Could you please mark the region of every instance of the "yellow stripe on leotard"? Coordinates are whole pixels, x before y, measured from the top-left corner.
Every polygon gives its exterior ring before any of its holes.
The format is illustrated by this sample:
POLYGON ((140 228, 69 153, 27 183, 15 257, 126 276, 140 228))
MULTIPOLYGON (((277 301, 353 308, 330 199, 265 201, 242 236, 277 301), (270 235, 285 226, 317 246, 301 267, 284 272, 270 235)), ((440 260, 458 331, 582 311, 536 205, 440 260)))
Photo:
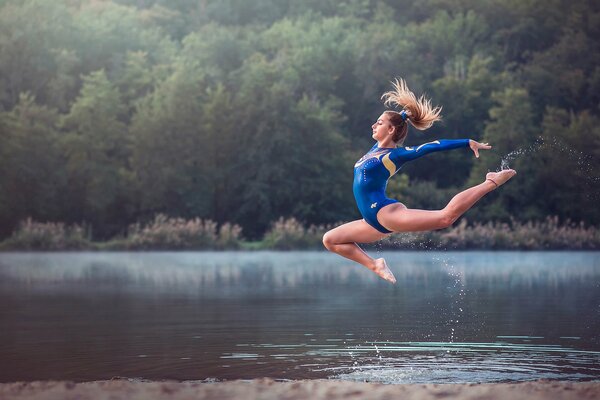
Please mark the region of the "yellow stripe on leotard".
POLYGON ((386 169, 390 172, 390 177, 396 173, 396 166, 393 161, 390 160, 390 153, 387 154, 381 158, 381 160, 386 169))

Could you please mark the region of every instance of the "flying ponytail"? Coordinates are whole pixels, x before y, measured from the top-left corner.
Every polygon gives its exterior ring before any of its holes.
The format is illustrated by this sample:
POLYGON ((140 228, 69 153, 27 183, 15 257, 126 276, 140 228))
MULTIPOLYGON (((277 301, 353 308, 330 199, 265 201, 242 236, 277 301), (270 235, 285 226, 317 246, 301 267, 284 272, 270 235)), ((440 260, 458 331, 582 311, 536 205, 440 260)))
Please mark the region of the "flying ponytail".
MULTIPOLYGON (((390 91, 384 93, 381 98, 386 106, 394 106, 403 110, 406 112, 406 117, 401 119, 403 123, 406 118, 416 129, 425 130, 432 126, 434 122, 441 120, 440 114, 442 109, 440 106, 432 107, 431 102, 422 95, 417 99, 414 93, 408 87, 404 79, 396 79, 392 83, 394 90, 390 91)), ((406 135, 405 133, 403 139, 406 135)))

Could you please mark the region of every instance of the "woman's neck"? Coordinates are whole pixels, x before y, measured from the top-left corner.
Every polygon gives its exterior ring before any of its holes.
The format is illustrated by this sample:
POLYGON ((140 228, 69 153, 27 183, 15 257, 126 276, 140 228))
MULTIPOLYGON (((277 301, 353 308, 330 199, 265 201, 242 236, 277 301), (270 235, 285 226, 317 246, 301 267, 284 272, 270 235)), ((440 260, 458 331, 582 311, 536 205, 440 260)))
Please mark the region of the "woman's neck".
POLYGON ((397 144, 392 140, 390 139, 385 139, 385 140, 377 142, 377 146, 380 148, 395 148, 397 144))

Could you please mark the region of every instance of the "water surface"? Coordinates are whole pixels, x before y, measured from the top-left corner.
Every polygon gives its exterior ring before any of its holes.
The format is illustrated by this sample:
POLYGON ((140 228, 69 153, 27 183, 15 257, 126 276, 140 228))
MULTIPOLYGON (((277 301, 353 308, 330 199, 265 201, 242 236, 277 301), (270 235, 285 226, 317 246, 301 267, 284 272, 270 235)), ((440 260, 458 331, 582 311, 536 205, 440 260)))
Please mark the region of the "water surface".
POLYGON ((399 281, 393 286, 356 264, 325 252, 189 252, 177 253, 155 252, 143 253, 0 253, 0 381, 63 379, 83 381, 117 377, 190 380, 268 377, 279 379, 332 378, 390 383, 518 381, 536 379, 599 380, 600 374, 600 252, 382 252, 399 281))

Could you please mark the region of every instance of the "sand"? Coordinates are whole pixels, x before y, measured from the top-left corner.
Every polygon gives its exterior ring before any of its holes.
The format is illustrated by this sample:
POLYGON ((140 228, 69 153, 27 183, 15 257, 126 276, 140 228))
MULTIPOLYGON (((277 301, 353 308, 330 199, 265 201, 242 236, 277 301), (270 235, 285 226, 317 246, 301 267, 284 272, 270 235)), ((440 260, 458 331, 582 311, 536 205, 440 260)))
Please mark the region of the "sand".
POLYGON ((424 400, 441 398, 491 400, 499 399, 524 400, 600 399, 600 382, 577 382, 540 381, 516 383, 476 384, 416 384, 390 385, 330 380, 308 380, 280 382, 266 378, 250 381, 239 380, 215 383, 166 381, 162 382, 146 382, 123 380, 98 381, 81 383, 54 381, 21 382, 0 384, 0 400, 21 399, 44 399, 71 400, 104 399, 108 400, 131 399, 149 400, 160 399, 286 399, 293 400, 308 399, 312 400, 325 399, 329 400, 340 399, 404 399, 424 400))

